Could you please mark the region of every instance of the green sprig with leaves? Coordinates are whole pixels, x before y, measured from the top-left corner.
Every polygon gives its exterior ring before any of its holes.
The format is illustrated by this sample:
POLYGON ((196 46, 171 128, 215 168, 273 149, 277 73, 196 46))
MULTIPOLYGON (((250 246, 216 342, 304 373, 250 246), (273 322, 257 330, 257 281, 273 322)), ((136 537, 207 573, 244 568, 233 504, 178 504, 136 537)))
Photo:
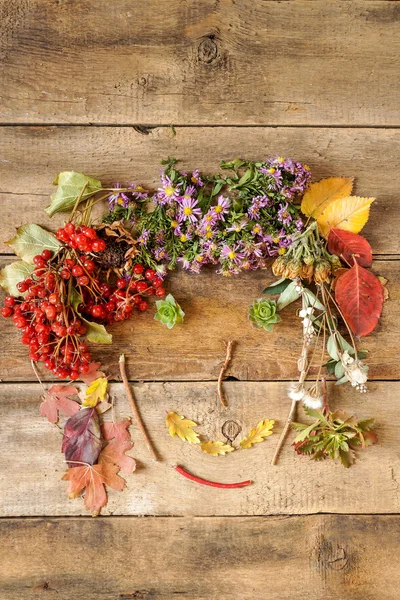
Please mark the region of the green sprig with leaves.
POLYGON ((323 412, 316 410, 304 408, 307 415, 316 419, 311 425, 295 422, 291 426, 296 430, 297 435, 293 444, 297 453, 310 456, 313 460, 321 460, 328 458, 339 460, 347 468, 354 464, 356 450, 364 448, 377 442, 377 435, 374 429, 374 419, 368 419, 359 421, 355 415, 350 415, 341 410, 323 412))

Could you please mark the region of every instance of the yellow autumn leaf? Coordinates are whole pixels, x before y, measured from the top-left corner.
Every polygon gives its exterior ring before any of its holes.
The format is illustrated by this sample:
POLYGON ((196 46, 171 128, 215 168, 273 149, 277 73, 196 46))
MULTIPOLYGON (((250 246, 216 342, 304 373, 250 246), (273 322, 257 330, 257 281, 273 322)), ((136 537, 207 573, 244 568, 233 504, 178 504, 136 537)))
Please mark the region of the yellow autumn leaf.
POLYGON ((169 412, 166 418, 166 425, 169 430, 170 434, 173 438, 176 434, 181 440, 196 444, 200 444, 199 434, 195 432, 192 428, 197 426, 197 423, 188 419, 183 416, 179 415, 174 412, 169 412))
POLYGON ((206 453, 215 456, 224 455, 235 450, 233 447, 220 441, 210 441, 206 442, 201 442, 201 450, 206 453))
POLYGON ((100 377, 94 381, 86 390, 85 398, 82 404, 82 407, 92 407, 96 406, 99 401, 103 401, 105 399, 107 391, 108 379, 104 377, 100 377))
POLYGON ((351 193, 353 185, 353 178, 330 177, 312 184, 304 194, 301 205, 301 211, 307 216, 317 219, 328 205, 335 200, 340 198, 349 196, 351 193))
POLYGON ((320 231, 324 237, 328 237, 331 228, 337 228, 355 233, 359 233, 368 220, 369 216, 370 206, 375 199, 371 198, 352 196, 338 199, 331 203, 324 211, 317 220, 320 231))
POLYGON ((260 421, 256 427, 251 429, 249 433, 240 443, 241 448, 244 449, 250 448, 253 444, 258 443, 264 441, 264 438, 272 435, 272 431, 275 421, 266 419, 267 420, 260 421))

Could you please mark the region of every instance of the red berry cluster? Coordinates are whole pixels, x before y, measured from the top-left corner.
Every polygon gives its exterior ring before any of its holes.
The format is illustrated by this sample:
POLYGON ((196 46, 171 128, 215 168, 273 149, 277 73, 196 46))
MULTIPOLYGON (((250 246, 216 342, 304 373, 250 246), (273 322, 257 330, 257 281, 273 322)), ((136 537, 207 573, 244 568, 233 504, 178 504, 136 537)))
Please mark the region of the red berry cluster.
POLYGON ((35 266, 32 276, 17 284, 17 288, 20 293, 25 295, 24 299, 7 296, 4 301, 4 307, 1 312, 3 317, 11 317, 16 327, 22 330, 22 343, 29 346, 30 359, 35 362, 40 361, 59 378, 75 380, 79 378, 79 374, 87 372, 91 358, 87 345, 80 337, 86 334, 87 329, 71 307, 67 307, 62 301, 56 273, 51 266, 52 251, 44 250, 41 255, 37 255, 33 259, 35 266))
POLYGON ((155 295, 162 298, 165 294, 162 279, 158 277, 155 271, 151 269, 146 269, 142 264, 136 264, 133 268, 133 276, 128 278, 121 278, 116 281, 115 288, 106 283, 100 283, 99 287, 101 290, 101 299, 91 297, 83 290, 84 303, 79 307, 82 313, 84 313, 97 321, 109 324, 127 319, 130 317, 135 308, 142 312, 146 311, 149 306, 146 296, 155 295))
POLYGON ((17 284, 18 291, 25 295, 23 299, 7 296, 2 311, 3 317, 12 317, 16 327, 22 330, 22 342, 29 346, 31 360, 35 362, 40 361, 59 378, 77 380, 80 373, 86 373, 91 359, 86 343, 80 338, 87 333, 87 328, 82 320, 81 314, 88 316, 88 320, 109 324, 129 318, 135 308, 139 311, 146 311, 149 305, 146 297, 153 295, 163 297, 165 293, 162 280, 153 269, 147 269, 141 264, 135 264, 132 277, 120 278, 112 285, 100 280, 101 269, 96 263, 96 252, 103 252, 107 246, 106 242, 98 236, 96 230, 90 227, 76 226, 69 221, 65 226, 57 231, 57 238, 65 244, 54 257, 51 251, 47 249, 32 259, 35 267, 31 276, 17 284), (72 287, 80 293, 82 301, 77 310, 71 304, 70 299, 72 287))
POLYGON ((73 222, 68 222, 64 227, 57 230, 56 235, 57 239, 69 246, 70 248, 80 250, 81 252, 88 253, 93 252, 95 253, 104 251, 106 247, 106 243, 103 239, 99 238, 95 229, 87 226, 75 226, 73 222))

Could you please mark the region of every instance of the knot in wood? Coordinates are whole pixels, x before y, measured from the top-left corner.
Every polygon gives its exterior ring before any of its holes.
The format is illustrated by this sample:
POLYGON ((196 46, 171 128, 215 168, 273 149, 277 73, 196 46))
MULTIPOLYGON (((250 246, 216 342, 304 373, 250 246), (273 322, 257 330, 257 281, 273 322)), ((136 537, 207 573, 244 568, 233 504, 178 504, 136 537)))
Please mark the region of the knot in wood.
POLYGON ((241 431, 241 429, 240 425, 236 422, 232 420, 228 420, 223 424, 222 429, 222 433, 230 442, 234 441, 241 431))
POLYGON ((322 540, 316 549, 315 558, 320 572, 326 572, 327 570, 340 571, 349 566, 349 559, 345 549, 337 543, 333 544, 326 540, 322 540))
POLYGON ((214 35, 203 38, 199 45, 198 50, 198 57, 199 61, 209 64, 213 62, 218 56, 218 46, 216 41, 214 35))

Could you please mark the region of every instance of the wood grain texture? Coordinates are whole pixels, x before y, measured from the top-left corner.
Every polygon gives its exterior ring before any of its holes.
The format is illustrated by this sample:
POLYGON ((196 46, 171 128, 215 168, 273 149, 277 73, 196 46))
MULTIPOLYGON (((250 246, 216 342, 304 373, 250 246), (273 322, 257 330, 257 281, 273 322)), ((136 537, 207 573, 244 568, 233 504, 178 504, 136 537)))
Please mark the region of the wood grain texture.
POLYGON ((232 124, 399 125, 398 96, 399 2, 383 1, 325 2, 321 0, 276 2, 272 1, 230 0, 146 1, 116 0, 112 3, 79 1, 63 2, 44 0, 2 0, 1 5, 1 122, 60 123, 232 124))
MULTIPOLYGON (((261 159, 278 153, 284 156, 291 156, 309 165, 315 181, 328 176, 352 176, 356 178, 354 193, 363 196, 373 196, 377 198, 371 209, 371 219, 363 231, 377 254, 400 254, 400 237, 396 234, 400 226, 400 215, 397 189, 391 176, 400 169, 400 131, 372 129, 300 128, 176 128, 176 135, 168 128, 146 129, 147 134, 140 133, 131 127, 94 128, 74 127, 2 127, 0 139, 0 198, 3 218, 0 224, 0 243, 12 237, 15 229, 22 222, 34 222, 55 228, 65 216, 57 216, 51 221, 43 211, 54 188, 51 184, 58 172, 73 169, 98 177, 105 184, 134 181, 153 189, 158 186, 158 176, 161 159, 171 155, 179 158, 182 169, 199 168, 207 173, 217 171, 221 160, 231 159, 239 156, 251 160, 261 159)), ((1 244, 0 251, 9 252, 10 248, 1 244)))
MULTIPOLYGON (((400 445, 398 433, 398 407, 399 383, 370 383, 370 394, 365 396, 348 387, 329 386, 330 406, 351 411, 361 418, 377 417, 380 443, 359 453, 356 465, 349 469, 333 462, 317 463, 296 454, 290 445, 295 433, 290 433, 277 467, 269 465, 291 402, 286 397, 287 385, 282 383, 250 383, 226 382, 225 387, 229 408, 223 410, 217 397, 215 383, 167 383, 137 384, 133 387, 142 416, 162 461, 157 463, 152 460, 137 428, 131 429, 134 446, 130 453, 138 462, 138 470, 127 478, 127 488, 122 493, 111 490, 104 515, 178 515, 187 516, 299 514, 319 513, 398 513, 400 508, 400 445), (206 439, 227 441, 221 429, 227 421, 232 421, 240 432, 233 442, 234 447, 262 419, 268 418, 276 421, 274 434, 250 449, 232 452, 225 456, 215 457, 203 453, 198 446, 171 437, 165 425, 166 411, 172 410, 199 423, 198 431, 206 439), (170 467, 178 463, 195 474, 213 481, 232 482, 251 479, 254 483, 243 489, 219 489, 202 486, 186 479, 170 467)), ((0 463, 2 497, 1 516, 47 516, 88 515, 82 499, 69 500, 66 495, 67 483, 60 480, 66 468, 61 452, 61 432, 39 415, 40 389, 38 385, 2 384, 0 388, 0 419, 3 442, 0 463)), ((122 384, 111 384, 111 391, 117 417, 129 416, 131 412, 122 384)), ((298 418, 305 418, 300 409, 298 418)))
POLYGON ((396 563, 400 525, 400 516, 334 516, 319 515, 298 517, 186 519, 182 518, 132 519, 127 518, 100 520, 82 519, 47 519, 3 520, 0 525, 0 564, 2 600, 41 599, 68 600, 72 597, 77 600, 175 600, 180 597, 189 600, 253 600, 258 597, 273 600, 342 600, 397 600, 400 583, 400 573, 396 563))
MULTIPOLYGON (((165 285, 185 310, 185 323, 169 330, 154 319, 155 307, 152 300, 150 309, 145 313, 135 313, 128 321, 114 324, 109 329, 113 336, 112 346, 90 344, 93 357, 101 361, 107 372, 113 378, 118 375, 118 357, 123 352, 129 357, 128 377, 134 381, 217 380, 226 352, 224 342, 228 339, 235 339, 237 343, 226 375, 241 380, 285 380, 298 378, 297 362, 301 349, 301 323, 296 314, 299 304, 294 303, 282 311, 282 321, 270 333, 254 328, 248 320, 248 308, 267 285, 275 280, 270 270, 242 274, 238 277, 222 279, 208 266, 201 275, 196 275, 181 271, 170 276, 165 285)), ((359 347, 368 351, 371 379, 399 379, 398 342, 400 335, 400 283, 398 262, 375 260, 373 267, 375 273, 387 279, 390 299, 384 306, 382 316, 375 331, 360 342, 359 347)), ((4 381, 37 381, 29 362, 27 348, 19 343, 20 334, 11 319, 0 318, 1 343, 0 350, 0 379, 4 381)), ((39 369, 45 380, 54 380, 54 375, 44 369, 39 369)), ((7 258, 0 262, 0 267, 11 260, 7 258)))

